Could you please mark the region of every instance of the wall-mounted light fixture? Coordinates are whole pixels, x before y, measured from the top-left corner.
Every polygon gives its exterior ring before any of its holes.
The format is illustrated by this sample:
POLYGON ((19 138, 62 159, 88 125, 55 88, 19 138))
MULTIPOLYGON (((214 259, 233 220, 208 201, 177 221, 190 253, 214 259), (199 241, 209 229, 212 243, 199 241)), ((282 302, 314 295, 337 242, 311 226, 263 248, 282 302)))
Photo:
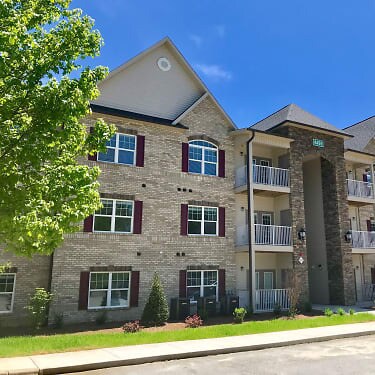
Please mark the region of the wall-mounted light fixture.
POLYGON ((242 272, 244 270, 244 266, 241 266, 240 269, 242 272))
POLYGON ((304 228, 301 228, 298 232, 298 236, 299 240, 304 241, 306 237, 306 232, 304 228))
POLYGON ((352 233, 350 230, 346 232, 344 237, 346 242, 350 243, 352 239, 352 233))

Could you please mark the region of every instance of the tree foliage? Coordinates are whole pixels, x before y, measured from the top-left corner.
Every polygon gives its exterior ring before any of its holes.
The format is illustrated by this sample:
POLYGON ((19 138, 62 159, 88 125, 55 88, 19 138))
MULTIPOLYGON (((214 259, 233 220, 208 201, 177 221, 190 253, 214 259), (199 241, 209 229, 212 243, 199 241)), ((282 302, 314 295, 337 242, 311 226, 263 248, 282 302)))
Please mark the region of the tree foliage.
POLYGON ((83 67, 79 64, 84 58, 97 56, 103 43, 100 33, 93 29, 94 22, 79 9, 70 9, 70 0, 0 0, 0 125, 1 129, 0 146, 0 243, 5 244, 6 249, 22 255, 30 256, 35 253, 49 254, 62 242, 64 233, 76 231, 78 223, 100 206, 97 180, 100 169, 79 163, 79 158, 104 149, 106 140, 113 134, 113 128, 100 119, 95 123, 93 132, 89 133, 81 120, 90 113, 89 102, 99 95, 97 83, 107 75, 106 67, 83 67))
POLYGON ((169 310, 168 305, 164 291, 159 278, 155 272, 152 283, 149 298, 144 308, 141 321, 146 324, 151 325, 161 325, 165 323, 168 319, 169 315, 169 310))

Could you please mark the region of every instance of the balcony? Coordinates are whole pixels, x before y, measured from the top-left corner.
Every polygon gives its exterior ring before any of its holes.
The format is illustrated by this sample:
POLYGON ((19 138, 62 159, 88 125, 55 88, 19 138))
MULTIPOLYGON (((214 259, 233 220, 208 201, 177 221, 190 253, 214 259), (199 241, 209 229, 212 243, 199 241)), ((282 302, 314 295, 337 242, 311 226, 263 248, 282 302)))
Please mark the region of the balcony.
MULTIPOLYGON (((285 226, 268 225, 258 224, 254 224, 254 249, 257 251, 292 252, 292 244, 291 227, 285 226)), ((243 246, 248 245, 248 229, 247 225, 237 227, 237 235, 236 242, 237 246, 243 246)))
POLYGON ((364 252, 375 253, 375 232, 365 231, 353 231, 351 232, 352 236, 352 244, 353 252, 356 253, 362 253, 364 252), (363 250, 367 248, 367 251, 363 250))
POLYGON ((273 311, 276 305, 280 306, 281 310, 288 310, 290 306, 290 302, 289 291, 288 289, 259 289, 255 291, 255 312, 266 312, 273 311))
MULTIPOLYGON (((289 169, 276 168, 267 166, 253 165, 253 175, 254 191, 265 190, 270 191, 290 193, 289 184, 289 169)), ((235 188, 240 191, 245 190, 247 182, 247 166, 242 166, 236 170, 235 183, 235 188)))
POLYGON ((357 180, 347 179, 347 184, 348 200, 355 202, 359 204, 373 204, 375 200, 374 197, 374 188, 373 183, 361 181, 357 180))

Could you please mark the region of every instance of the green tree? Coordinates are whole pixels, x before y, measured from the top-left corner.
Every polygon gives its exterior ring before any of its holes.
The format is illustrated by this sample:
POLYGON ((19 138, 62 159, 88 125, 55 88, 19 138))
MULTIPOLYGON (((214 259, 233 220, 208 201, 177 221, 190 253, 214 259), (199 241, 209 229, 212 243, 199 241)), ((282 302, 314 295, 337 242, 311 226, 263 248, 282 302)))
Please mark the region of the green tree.
POLYGON ((167 320, 169 316, 169 310, 168 305, 164 291, 157 273, 155 273, 152 282, 150 294, 147 302, 144 308, 141 321, 146 324, 151 325, 163 325, 167 320))
POLYGON ((100 204, 97 179, 100 171, 97 167, 90 167, 79 163, 79 158, 104 149, 106 140, 113 134, 113 128, 100 119, 93 125, 93 132, 88 132, 81 120, 90 113, 89 102, 99 95, 97 83, 107 75, 106 67, 84 67, 79 64, 84 58, 97 56, 103 43, 100 33, 93 29, 94 22, 79 9, 69 9, 70 0, 0 0, 0 214, 0 243, 5 244, 5 248, 18 254, 30 256, 36 253, 49 254, 62 242, 64 234, 78 230, 78 223, 98 208, 100 204))

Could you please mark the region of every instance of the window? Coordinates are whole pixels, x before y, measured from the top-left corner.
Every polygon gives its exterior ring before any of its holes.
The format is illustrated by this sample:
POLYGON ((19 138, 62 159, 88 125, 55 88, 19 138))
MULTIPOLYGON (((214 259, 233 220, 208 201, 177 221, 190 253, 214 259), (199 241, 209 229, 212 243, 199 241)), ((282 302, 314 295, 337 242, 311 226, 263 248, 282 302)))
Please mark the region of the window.
POLYGON ((218 151, 217 146, 211 143, 204 141, 197 140, 195 141, 189 141, 189 162, 188 171, 193 173, 216 176, 218 173, 218 151))
POLYGON ((187 297, 191 299, 195 299, 202 297, 215 298, 217 301, 218 295, 218 274, 217 269, 213 271, 187 271, 187 297))
POLYGON ((256 290, 260 289, 259 278, 259 273, 257 270, 255 273, 255 288, 256 290))
POLYGON ((134 165, 136 157, 135 155, 136 151, 136 136, 124 134, 116 133, 111 139, 106 142, 107 153, 98 152, 98 160, 106 162, 124 164, 130 165, 134 165))
POLYGON ((218 232, 218 207, 193 206, 188 206, 188 235, 209 235, 216 236, 218 232))
POLYGON ((128 233, 132 233, 133 229, 133 222, 134 202, 125 200, 105 199, 101 199, 102 207, 95 213, 94 218, 94 232, 111 232, 128 233))
POLYGON ((14 293, 16 276, 15 274, 5 273, 1 273, 0 276, 0 313, 12 312, 13 307, 14 293))
POLYGON ((272 215, 270 214, 262 214, 262 224, 265 225, 271 225, 272 223, 272 215))
POLYGON ((90 275, 88 308, 122 307, 129 307, 130 276, 130 272, 92 272, 90 275))

